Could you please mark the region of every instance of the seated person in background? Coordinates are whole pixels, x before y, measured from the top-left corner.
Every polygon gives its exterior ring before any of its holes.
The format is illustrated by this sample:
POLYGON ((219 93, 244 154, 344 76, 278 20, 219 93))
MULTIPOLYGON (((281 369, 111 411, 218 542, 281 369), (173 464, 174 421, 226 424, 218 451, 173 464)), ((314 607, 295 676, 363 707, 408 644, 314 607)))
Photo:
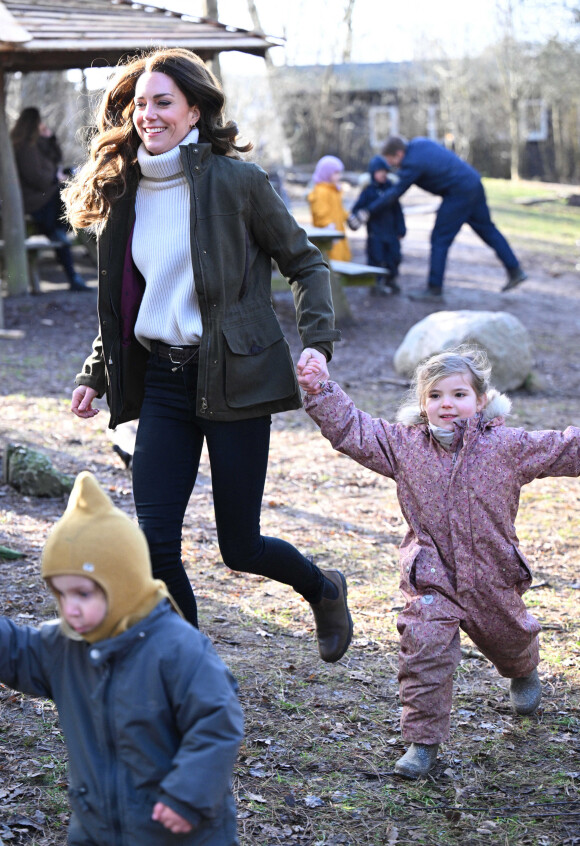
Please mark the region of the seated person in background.
POLYGON ((24 209, 33 219, 40 232, 52 241, 62 244, 56 250, 56 255, 67 276, 70 290, 77 291, 91 291, 80 274, 75 271, 69 242, 67 229, 60 219, 62 213, 60 195, 61 184, 65 181, 66 175, 60 166, 62 156, 60 147, 54 133, 42 122, 39 110, 35 107, 27 107, 22 111, 11 132, 11 138, 21 185, 24 209))

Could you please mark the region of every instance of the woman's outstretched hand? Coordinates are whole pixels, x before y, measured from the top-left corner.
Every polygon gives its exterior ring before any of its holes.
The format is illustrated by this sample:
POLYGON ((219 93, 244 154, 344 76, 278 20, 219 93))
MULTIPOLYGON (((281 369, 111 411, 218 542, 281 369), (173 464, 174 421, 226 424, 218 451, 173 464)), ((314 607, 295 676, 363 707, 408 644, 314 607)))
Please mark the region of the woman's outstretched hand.
POLYGON ((310 394, 320 394, 329 375, 326 358, 320 351, 312 348, 305 348, 303 351, 297 364, 297 371, 298 383, 303 390, 310 394))
POLYGON ((98 396, 97 391, 87 386, 82 385, 73 390, 71 405, 71 410, 77 417, 85 419, 91 418, 99 413, 99 409, 92 407, 92 402, 98 396))

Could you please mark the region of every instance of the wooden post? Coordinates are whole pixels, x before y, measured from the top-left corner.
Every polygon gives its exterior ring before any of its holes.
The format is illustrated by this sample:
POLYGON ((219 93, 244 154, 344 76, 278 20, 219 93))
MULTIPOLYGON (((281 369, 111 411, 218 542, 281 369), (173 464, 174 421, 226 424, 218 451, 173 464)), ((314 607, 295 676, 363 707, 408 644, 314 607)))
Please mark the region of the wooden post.
POLYGON ((24 211, 18 173, 9 133, 5 108, 5 81, 3 69, 0 67, 0 149, 2 153, 0 157, 0 192, 2 227, 2 235, 4 243, 4 274, 9 295, 27 294, 29 289, 28 267, 26 255, 25 242, 26 237, 24 211))

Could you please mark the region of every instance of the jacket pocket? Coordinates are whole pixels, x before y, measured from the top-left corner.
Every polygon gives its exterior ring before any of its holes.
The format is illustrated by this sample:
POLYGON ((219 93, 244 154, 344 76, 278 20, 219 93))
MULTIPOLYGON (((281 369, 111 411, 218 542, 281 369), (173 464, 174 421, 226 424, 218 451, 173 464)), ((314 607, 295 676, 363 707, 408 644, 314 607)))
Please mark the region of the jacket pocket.
POLYGON ((222 329, 225 340, 225 388, 227 405, 234 408, 248 407, 282 399, 293 395, 298 389, 289 347, 276 317, 272 310, 254 315, 251 320, 223 325, 222 329))
POLYGON ((529 563, 519 548, 514 545, 514 550, 517 556, 517 560, 516 564, 517 568, 516 589, 521 596, 528 588, 531 584, 533 579, 529 563))

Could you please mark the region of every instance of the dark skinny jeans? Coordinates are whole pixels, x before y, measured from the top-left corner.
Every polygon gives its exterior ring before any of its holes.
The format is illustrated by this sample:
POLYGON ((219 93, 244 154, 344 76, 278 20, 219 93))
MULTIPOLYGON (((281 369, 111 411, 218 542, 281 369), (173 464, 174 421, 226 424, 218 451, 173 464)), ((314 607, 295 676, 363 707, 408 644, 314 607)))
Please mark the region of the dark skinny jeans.
POLYGON ((218 542, 224 563, 233 570, 257 574, 290 585, 310 602, 318 602, 321 597, 323 578, 321 571, 288 542, 260 535, 260 514, 268 461, 271 418, 266 416, 230 422, 216 421, 195 415, 197 364, 191 364, 172 372, 174 365, 152 353, 147 368, 144 399, 139 422, 133 461, 133 488, 138 521, 148 540, 154 576, 164 581, 187 620, 197 627, 197 612, 195 596, 181 559, 182 527, 186 509, 195 484, 204 439, 208 449, 218 542))

